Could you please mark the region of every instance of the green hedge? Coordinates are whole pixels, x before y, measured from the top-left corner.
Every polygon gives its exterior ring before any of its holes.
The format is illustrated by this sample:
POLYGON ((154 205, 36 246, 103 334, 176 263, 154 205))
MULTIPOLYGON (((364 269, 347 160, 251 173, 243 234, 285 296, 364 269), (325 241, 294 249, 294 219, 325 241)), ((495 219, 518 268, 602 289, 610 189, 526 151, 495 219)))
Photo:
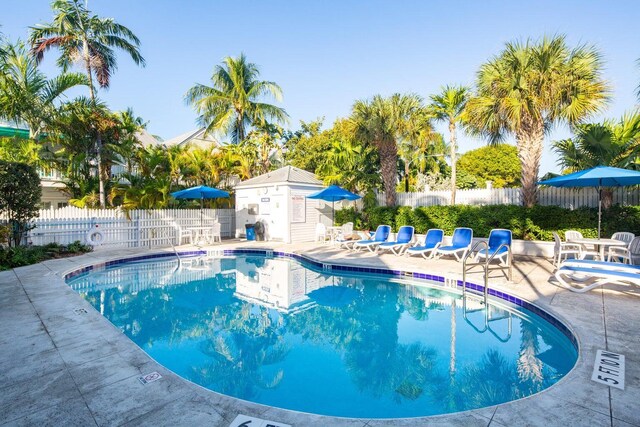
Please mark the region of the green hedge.
MULTIPOLYGON (((431 228, 441 228, 450 236, 456 227, 471 227, 476 237, 487 237, 492 228, 506 228, 512 230, 514 239, 552 241, 552 231, 558 231, 562 236, 565 230, 571 229, 580 231, 585 237, 597 237, 597 209, 585 208, 571 210, 553 206, 537 206, 530 208, 512 205, 468 206, 462 205, 455 206, 405 207, 376 207, 360 213, 351 208, 336 211, 336 222, 340 224, 351 221, 357 229, 374 229, 381 224, 390 224, 395 231, 402 225, 413 225, 418 233, 424 233, 431 228)), ((640 206, 615 206, 602 212, 602 237, 608 237, 616 231, 630 231, 640 236, 640 206)))
POLYGON ((55 243, 51 243, 43 246, 21 246, 8 248, 0 247, 0 271, 22 266, 38 263, 48 259, 67 257, 86 253, 92 251, 92 247, 81 243, 80 241, 76 241, 67 245, 60 245, 55 243))

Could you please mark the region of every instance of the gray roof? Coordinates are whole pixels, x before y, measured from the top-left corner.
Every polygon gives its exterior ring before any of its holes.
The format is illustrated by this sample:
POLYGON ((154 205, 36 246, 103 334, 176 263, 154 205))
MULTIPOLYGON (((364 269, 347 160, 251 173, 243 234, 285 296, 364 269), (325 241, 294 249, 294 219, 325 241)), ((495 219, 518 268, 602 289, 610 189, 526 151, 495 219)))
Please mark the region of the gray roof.
POLYGON ((206 148, 212 145, 219 146, 220 144, 218 140, 214 135, 206 134, 206 128, 198 128, 200 129, 193 130, 164 141, 164 144, 168 147, 176 145, 181 146, 188 144, 202 148, 206 148))
POLYGON ((318 180, 313 173, 291 166, 287 166, 244 181, 235 186, 237 188, 248 187, 258 185, 281 183, 292 183, 307 184, 319 186, 323 185, 322 181, 318 180))

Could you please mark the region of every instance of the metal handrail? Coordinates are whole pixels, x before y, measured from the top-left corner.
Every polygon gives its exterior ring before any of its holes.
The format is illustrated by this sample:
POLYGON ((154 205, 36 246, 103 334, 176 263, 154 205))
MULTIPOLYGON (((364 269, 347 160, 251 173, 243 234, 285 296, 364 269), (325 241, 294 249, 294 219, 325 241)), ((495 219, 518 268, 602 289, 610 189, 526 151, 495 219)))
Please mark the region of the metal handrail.
POLYGON ((484 273, 483 281, 484 281, 484 302, 486 306, 488 296, 488 275, 490 270, 502 270, 507 269, 508 280, 512 281, 512 253, 510 245, 506 243, 503 243, 489 256, 489 248, 488 241, 483 240, 475 243, 470 250, 466 253, 463 259, 463 296, 466 296, 466 278, 467 272, 477 266, 482 266, 484 273), (507 266, 496 266, 491 269, 491 263, 500 252, 502 248, 507 248, 507 266), (488 251, 484 261, 468 263, 468 259, 476 253, 480 251, 476 249, 480 246, 482 246, 488 251))

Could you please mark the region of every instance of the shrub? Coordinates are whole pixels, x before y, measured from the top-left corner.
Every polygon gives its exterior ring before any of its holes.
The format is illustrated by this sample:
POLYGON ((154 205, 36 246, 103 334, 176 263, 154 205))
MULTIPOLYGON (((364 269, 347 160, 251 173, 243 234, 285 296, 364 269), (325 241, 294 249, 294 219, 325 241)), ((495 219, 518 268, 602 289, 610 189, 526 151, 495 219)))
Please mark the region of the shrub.
MULTIPOLYGON (((381 224, 389 224, 396 230, 403 225, 413 225, 418 233, 424 233, 431 228, 442 228, 446 234, 451 235, 456 227, 471 227, 476 237, 488 237, 492 228, 504 228, 512 230, 514 239, 552 241, 552 231, 556 231, 562 236, 567 229, 579 230, 586 237, 597 237, 597 208, 583 208, 571 210, 553 206, 536 206, 529 208, 513 205, 468 206, 464 205, 407 208, 406 207, 379 207, 359 212, 352 209, 338 211, 336 215, 337 223, 341 224, 351 220, 358 229, 373 229, 381 224)), ((629 231, 640 236, 640 206, 614 206, 602 213, 602 236, 609 236, 617 231, 629 231)))
POLYGON ((12 268, 34 264, 48 259, 64 257, 88 252, 92 251, 92 247, 81 243, 80 241, 76 241, 67 245, 60 245, 56 243, 52 243, 42 246, 22 246, 6 248, 0 248, 0 271, 12 268))

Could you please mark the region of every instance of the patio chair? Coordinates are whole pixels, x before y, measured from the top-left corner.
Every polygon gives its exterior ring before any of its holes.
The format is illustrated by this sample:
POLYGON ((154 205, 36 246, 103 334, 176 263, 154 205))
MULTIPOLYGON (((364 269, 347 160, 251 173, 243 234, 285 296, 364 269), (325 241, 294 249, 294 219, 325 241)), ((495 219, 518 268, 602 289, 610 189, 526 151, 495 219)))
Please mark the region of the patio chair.
POLYGON ((611 261, 618 260, 625 263, 633 265, 640 264, 640 236, 637 236, 629 243, 628 247, 614 246, 610 247, 608 256, 607 261, 611 261))
POLYGON ((470 249, 471 247, 473 236, 473 232, 472 228, 460 227, 455 229, 452 237, 452 241, 451 245, 445 246, 441 246, 436 249, 436 256, 449 255, 454 255, 457 261, 461 261, 470 249))
POLYGON ((611 239, 619 240, 625 242, 628 246, 635 237, 635 234, 630 232, 615 232, 611 237, 611 239))
POLYGON ((385 242, 379 244, 376 251, 384 251, 388 250, 392 251, 396 255, 401 255, 404 250, 412 243, 414 236, 414 226, 401 226, 397 234, 395 241, 385 242))
POLYGON ((354 243, 353 248, 355 251, 359 251, 362 248, 366 248, 373 253, 379 245, 387 240, 391 231, 391 227, 388 225, 379 225, 372 239, 368 240, 361 240, 354 243))
POLYGON ((209 231, 209 233, 207 237, 207 239, 210 243, 214 243, 216 240, 221 243, 221 224, 217 222, 215 222, 209 231))
MULTIPOLYGON (((594 259, 600 259, 601 256, 599 250, 598 252, 594 246, 588 246, 583 244, 579 244, 581 249, 580 257, 584 259, 586 256, 590 256, 594 259)), ((566 230, 565 233, 565 239, 569 244, 573 240, 579 239, 583 239, 583 236, 581 232, 574 230, 566 230)))
POLYGON ((194 238, 192 230, 181 228, 183 227, 178 227, 178 232, 179 242, 178 240, 179 245, 182 245, 184 240, 186 239, 187 240, 189 244, 193 244, 194 240, 194 238))
POLYGON ((588 291, 596 287, 604 285, 629 285, 640 286, 640 272, 626 271, 619 271, 585 267, 563 266, 556 271, 554 276, 562 286, 574 292, 583 293, 588 291), (575 287, 567 282, 572 281, 583 282, 590 281, 591 283, 582 287, 575 287))
POLYGON ((567 259, 567 255, 573 255, 574 258, 581 259, 581 245, 575 243, 563 242, 557 232, 552 232, 554 240, 554 252, 553 263, 557 268, 560 264, 564 255, 565 260, 567 259))
POLYGON ((319 241, 326 242, 328 235, 326 226, 322 223, 318 223, 316 226, 315 233, 315 241, 317 242, 319 241))
POLYGON ((334 242, 339 248, 343 247, 350 248, 347 246, 355 241, 352 239, 354 226, 353 222, 347 222, 341 226, 340 230, 334 241, 334 242))
POLYGON ((424 241, 421 245, 417 244, 413 247, 409 247, 404 253, 410 256, 413 255, 422 255, 426 259, 432 258, 434 254, 436 249, 441 245, 443 240, 444 234, 443 230, 439 229, 429 229, 426 234, 424 241))
POLYGON ((512 243, 512 234, 511 230, 503 229, 491 229, 488 240, 488 249, 479 249, 476 255, 476 261, 478 261, 482 258, 488 258, 492 256, 504 264, 508 265, 509 253, 512 243))

